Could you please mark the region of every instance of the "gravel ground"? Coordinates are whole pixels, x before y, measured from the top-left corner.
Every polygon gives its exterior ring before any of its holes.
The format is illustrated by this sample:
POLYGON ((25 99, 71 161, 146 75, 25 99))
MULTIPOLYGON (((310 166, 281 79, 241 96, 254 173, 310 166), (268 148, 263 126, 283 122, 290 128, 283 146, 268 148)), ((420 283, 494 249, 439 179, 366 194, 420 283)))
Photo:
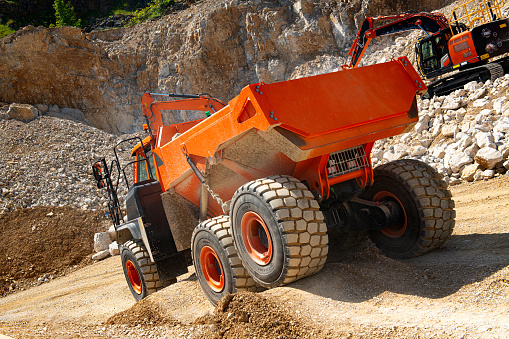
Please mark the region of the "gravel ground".
POLYGON ((411 260, 395 260, 385 257, 369 243, 355 252, 331 255, 323 270, 317 274, 287 286, 266 291, 254 296, 246 296, 243 309, 234 303, 231 309, 215 310, 203 294, 192 272, 180 277, 177 283, 135 305, 123 277, 119 257, 113 257, 44 284, 0 299, 0 333, 17 338, 130 338, 134 337, 155 338, 247 338, 246 329, 258 324, 257 338, 274 338, 274 332, 269 328, 264 331, 262 325, 278 319, 281 332, 289 337, 303 329, 320 338, 506 338, 509 334, 509 216, 509 178, 504 176, 496 179, 459 185, 451 187, 457 208, 457 223, 452 237, 442 249, 411 260), (277 306, 260 319, 259 310, 273 304, 277 306))

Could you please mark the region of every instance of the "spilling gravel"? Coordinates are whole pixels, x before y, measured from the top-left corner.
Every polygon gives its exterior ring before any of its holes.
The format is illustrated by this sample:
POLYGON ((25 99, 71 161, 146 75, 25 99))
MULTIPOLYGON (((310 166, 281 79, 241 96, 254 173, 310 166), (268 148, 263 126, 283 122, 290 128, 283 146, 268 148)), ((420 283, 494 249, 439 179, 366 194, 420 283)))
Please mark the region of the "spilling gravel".
POLYGON ((108 319, 107 324, 112 325, 146 326, 170 325, 174 326, 179 324, 179 322, 172 318, 160 304, 152 302, 152 299, 143 299, 135 304, 134 306, 127 310, 116 314, 108 319))
POLYGON ((331 334, 319 328, 313 326, 309 323, 292 315, 282 304, 257 294, 250 292, 242 292, 232 295, 228 294, 220 301, 215 310, 213 315, 208 315, 196 320, 197 324, 210 324, 210 330, 201 337, 209 339, 224 338, 286 338, 334 338, 331 334))

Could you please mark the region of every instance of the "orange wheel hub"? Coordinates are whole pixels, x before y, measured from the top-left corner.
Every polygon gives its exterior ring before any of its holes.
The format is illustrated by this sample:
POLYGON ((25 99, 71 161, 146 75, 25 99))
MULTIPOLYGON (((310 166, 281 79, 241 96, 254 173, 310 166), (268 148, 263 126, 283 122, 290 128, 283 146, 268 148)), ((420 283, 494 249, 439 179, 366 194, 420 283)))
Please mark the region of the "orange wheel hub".
POLYGON ((244 245, 249 255, 253 261, 259 265, 264 266, 268 265, 272 258, 272 240, 267 227, 264 221, 256 212, 249 211, 243 215, 241 222, 241 232, 244 245))
POLYGON ((403 212, 403 220, 392 226, 384 229, 379 232, 390 238, 398 238, 402 236, 405 232, 407 227, 407 217, 405 209, 402 203, 395 195, 390 192, 386 191, 380 191, 373 197, 373 201, 385 201, 390 200, 395 202, 399 204, 403 212))
POLYGON ((220 261, 216 252, 212 247, 208 246, 204 246, 201 250, 200 255, 200 261, 203 275, 209 286, 212 290, 219 293, 219 292, 223 291, 225 283, 224 282, 224 275, 222 266, 220 261))
POLYGON ((126 269, 130 284, 135 292, 138 294, 142 294, 142 285, 140 276, 137 270, 135 265, 132 261, 128 260, 126 263, 126 269))

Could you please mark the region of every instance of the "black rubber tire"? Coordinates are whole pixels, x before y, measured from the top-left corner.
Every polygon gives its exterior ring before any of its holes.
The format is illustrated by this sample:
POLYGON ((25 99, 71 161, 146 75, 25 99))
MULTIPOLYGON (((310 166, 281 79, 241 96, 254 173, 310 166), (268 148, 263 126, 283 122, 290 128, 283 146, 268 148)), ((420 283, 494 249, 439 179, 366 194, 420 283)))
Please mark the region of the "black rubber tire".
POLYGON ((159 290, 176 282, 177 278, 170 279, 162 282, 159 278, 156 264, 151 261, 148 253, 142 241, 138 239, 134 239, 128 241, 120 247, 122 265, 125 277, 130 290, 134 298, 138 301, 159 290), (137 287, 133 286, 128 273, 128 266, 132 268, 134 267, 139 278, 139 286, 137 287))
POLYGON ((296 179, 286 175, 275 175, 267 178, 252 181, 239 188, 232 198, 231 207, 232 232, 237 250, 244 266, 255 281, 264 287, 271 288, 287 284, 312 274, 320 270, 326 261, 328 250, 328 237, 326 233, 327 229, 323 214, 319 209, 318 203, 306 186, 296 179), (267 239, 272 239, 271 244, 272 254, 268 263, 260 264, 254 261, 246 248, 241 230, 241 219, 249 212, 254 212, 262 219, 266 226, 268 233, 267 239))
POLYGON ((386 195, 387 199, 396 200, 388 196, 392 194, 397 198, 402 206, 406 215, 406 227, 392 230, 388 229, 380 231, 370 231, 370 237, 377 247, 383 251, 387 256, 395 258, 412 258, 423 254, 439 247, 447 241, 452 234, 455 223, 454 201, 446 183, 438 172, 427 164, 416 160, 404 159, 381 165, 374 169, 374 183, 367 191, 367 199, 374 200, 377 195, 382 196, 386 195))
POLYGON ((250 276, 247 271, 242 265, 241 261, 234 246, 230 228, 230 221, 229 216, 220 216, 208 220, 199 224, 194 230, 191 241, 193 262, 196 275, 202 289, 209 300, 215 305, 228 293, 234 293, 244 291, 258 292, 260 288, 250 276), (201 252, 206 245, 213 249, 217 256, 218 260, 217 264, 221 265, 223 274, 224 284, 222 291, 216 291, 206 280, 200 257, 201 252))

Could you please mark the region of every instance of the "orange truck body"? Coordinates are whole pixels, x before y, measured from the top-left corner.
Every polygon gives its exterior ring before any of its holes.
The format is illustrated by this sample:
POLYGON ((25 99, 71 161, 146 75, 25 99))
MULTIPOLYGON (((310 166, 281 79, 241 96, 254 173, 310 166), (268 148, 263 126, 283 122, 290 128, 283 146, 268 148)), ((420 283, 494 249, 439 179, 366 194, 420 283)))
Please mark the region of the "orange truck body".
MULTIPOLYGON (((328 197, 331 185, 355 178, 360 187, 370 186, 373 176, 370 153, 375 141, 409 131, 418 120, 416 95, 425 93, 427 88, 406 57, 381 64, 270 84, 259 83, 247 86, 225 106, 210 98, 163 101, 155 101, 151 94, 146 93, 142 98, 143 113, 149 121, 150 136, 143 143, 150 143, 155 157, 157 179, 165 192, 171 189, 194 205, 199 207, 202 184, 187 162, 188 156, 207 179, 210 189, 225 201, 230 200, 237 188, 252 180, 276 174, 286 174, 305 182, 319 201, 328 197), (209 117, 194 121, 164 126, 161 110, 190 109, 216 112, 209 117), (338 152, 340 158, 345 151, 354 155, 345 169, 338 168, 330 156, 338 152)), ((208 217, 224 214, 223 208, 213 199, 208 199, 208 217)))

